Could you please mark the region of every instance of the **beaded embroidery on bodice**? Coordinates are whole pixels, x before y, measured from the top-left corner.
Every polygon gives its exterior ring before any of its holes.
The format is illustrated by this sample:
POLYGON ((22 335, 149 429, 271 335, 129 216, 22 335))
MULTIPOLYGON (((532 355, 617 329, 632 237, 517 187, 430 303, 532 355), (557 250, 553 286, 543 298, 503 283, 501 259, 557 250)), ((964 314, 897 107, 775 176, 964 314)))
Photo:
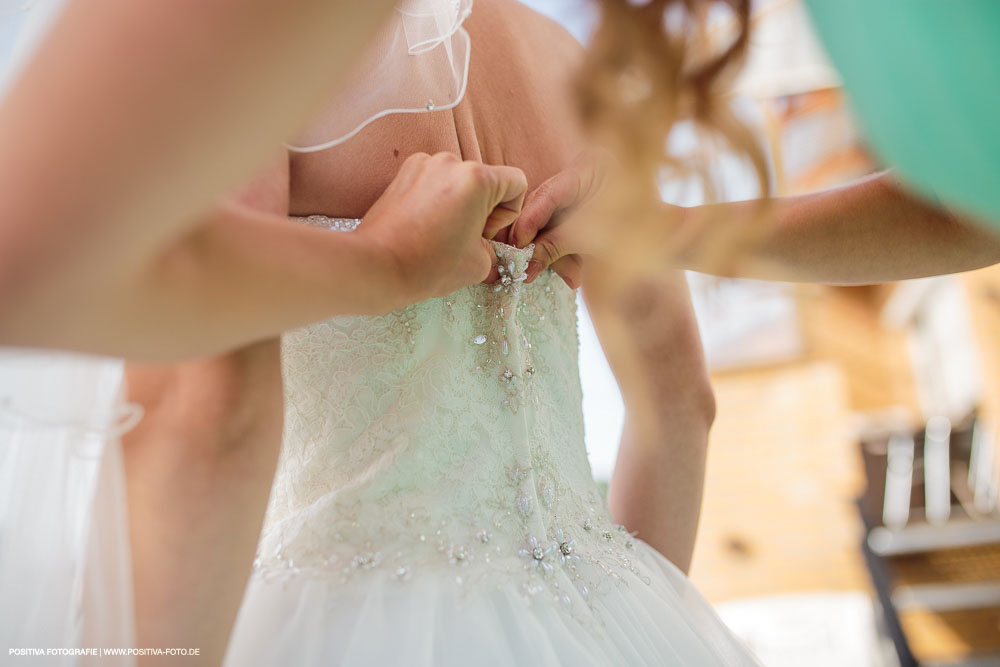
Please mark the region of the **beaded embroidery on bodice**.
MULTIPOLYGON (((584 446, 575 293, 549 270, 529 285, 522 282, 532 251, 494 242, 502 276, 498 284, 474 286, 379 317, 339 317, 286 334, 282 343, 286 409, 284 441, 253 576, 278 581, 289 576, 318 576, 343 586, 362 585, 371 576, 401 582, 442 574, 464 590, 513 581, 529 600, 547 594, 567 609, 594 618, 593 599, 603 588, 636 578, 649 580, 633 560, 633 537, 613 523, 592 476, 584 446)), ((300 222, 350 232, 359 222, 312 216, 300 222)))

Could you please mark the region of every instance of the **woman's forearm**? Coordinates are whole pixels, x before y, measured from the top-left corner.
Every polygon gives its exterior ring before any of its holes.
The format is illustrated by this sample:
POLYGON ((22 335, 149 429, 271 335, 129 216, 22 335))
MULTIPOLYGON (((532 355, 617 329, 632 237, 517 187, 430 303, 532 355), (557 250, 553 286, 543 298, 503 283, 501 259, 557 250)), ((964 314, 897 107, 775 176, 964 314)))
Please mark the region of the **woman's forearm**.
POLYGON ((92 265, 84 272, 78 262, 39 273, 0 304, 0 344, 68 349, 122 356, 135 360, 167 361, 206 356, 337 315, 385 313, 412 303, 443 295, 486 279, 496 256, 486 239, 508 226, 519 213, 527 183, 521 169, 463 161, 450 152, 431 155, 416 153, 405 160, 394 179, 365 215, 365 224, 352 233, 339 233, 290 222, 285 216, 257 212, 235 204, 220 205, 161 249, 133 252, 92 265))
POLYGON ((1000 262, 1000 235, 971 219, 924 201, 901 186, 890 172, 883 172, 843 187, 806 195, 774 199, 764 212, 770 222, 752 219, 757 202, 737 202, 686 209, 683 225, 704 225, 704 239, 711 239, 713 230, 738 233, 738 225, 765 225, 764 233, 748 237, 747 253, 723 268, 699 263, 697 259, 685 266, 695 270, 769 280, 807 281, 840 284, 864 284, 930 276, 970 270, 1000 262))
POLYGON ((167 361, 203 356, 276 335, 285 330, 340 314, 379 314, 400 306, 408 291, 393 273, 393 262, 361 233, 338 233, 297 224, 285 218, 234 205, 217 208, 203 224, 148 261, 122 265, 110 264, 75 287, 58 276, 34 291, 21 292, 15 302, 6 304, 4 312, 15 316, 0 317, 0 335, 6 344, 63 348, 123 356, 136 360, 167 361))
MULTIPOLYGON (((247 581, 281 446, 283 412, 279 341, 273 338, 218 357, 170 365, 126 364, 129 400, 144 407, 144 418, 123 440, 131 539, 138 646, 154 647, 188 646, 200 648, 200 658, 189 658, 191 667, 219 666, 247 581)), ((158 657, 139 658, 139 665, 162 665, 158 657)))
POLYGON ((131 0, 71 0, 30 63, 0 102, 0 303, 4 303, 34 276, 73 264, 72 278, 170 243, 179 230, 194 224, 218 194, 248 177, 278 145, 306 121, 312 109, 335 89, 392 6, 392 0, 353 2, 334 0, 207 0, 203 2, 135 2, 131 0))
POLYGON ((646 420, 635 415, 627 416, 614 473, 609 490, 609 506, 616 520, 656 549, 686 573, 690 568, 700 516, 706 464, 708 434, 712 419, 711 414, 702 407, 687 404, 688 414, 668 426, 662 424, 658 433, 635 423, 646 420))
POLYGON ((698 331, 684 275, 679 272, 637 280, 620 290, 607 291, 605 277, 585 272, 584 291, 594 324, 624 397, 627 417, 608 498, 613 517, 685 571, 689 568, 700 514, 708 435, 715 413, 715 403, 705 364, 698 331))

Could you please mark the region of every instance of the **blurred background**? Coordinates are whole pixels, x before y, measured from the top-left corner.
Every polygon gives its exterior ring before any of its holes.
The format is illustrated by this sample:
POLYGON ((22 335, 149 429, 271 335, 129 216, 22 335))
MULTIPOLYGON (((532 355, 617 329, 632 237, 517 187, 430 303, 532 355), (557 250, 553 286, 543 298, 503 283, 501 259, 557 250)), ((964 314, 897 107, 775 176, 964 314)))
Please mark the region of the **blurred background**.
MULTIPOLYGON (((1000 266, 965 274, 867 287, 797 285, 688 276, 719 407, 710 440, 704 508, 690 576, 734 630, 757 651, 767 666, 1000 665, 1000 517, 997 510, 999 457, 994 454, 995 429, 1000 413, 1000 266)), ((792 195, 836 186, 881 169, 858 133, 847 101, 798 0, 758 0, 755 4, 749 61, 734 90, 734 104, 766 140, 776 195, 792 195)), ((581 354, 588 449, 596 477, 610 479, 623 419, 622 400, 581 302, 581 354)), ((561 22, 584 42, 594 15, 578 0, 525 0, 527 4, 561 22)), ((746 165, 723 156, 712 174, 726 200, 756 197, 756 180, 746 165)), ((663 196, 677 204, 698 204, 697 195, 667 188, 663 196)))
MULTIPOLYGON (((719 406, 710 441, 703 513, 690 576, 731 627, 754 648, 768 667, 886 667, 920 665, 1000 666, 1000 528, 995 437, 1000 411, 1000 266, 960 275, 867 287, 796 285, 688 276, 719 406)), ((880 169, 859 134, 835 72, 826 60, 799 0, 756 0, 749 60, 734 90, 734 103, 765 140, 777 196, 830 188, 880 169)), ((623 420, 623 403, 581 302, 581 354, 588 449, 596 477, 610 479, 623 420)), ((523 0, 562 23, 584 42, 594 18, 584 0, 523 0)), ((756 197, 756 180, 744 163, 722 156, 712 172, 725 199, 756 197)), ((664 196, 679 204, 697 204, 696 194, 668 189, 664 196)), ((0 34, 0 57, 10 47, 9 35, 0 34)))

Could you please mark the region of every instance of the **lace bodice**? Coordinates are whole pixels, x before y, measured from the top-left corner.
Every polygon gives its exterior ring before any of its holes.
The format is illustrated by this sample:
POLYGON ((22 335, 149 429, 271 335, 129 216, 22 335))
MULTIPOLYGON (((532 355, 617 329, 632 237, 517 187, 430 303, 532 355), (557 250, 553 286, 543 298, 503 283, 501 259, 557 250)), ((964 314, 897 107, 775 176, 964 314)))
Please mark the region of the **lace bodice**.
MULTIPOLYGON (((255 576, 277 580, 290 576, 318 576, 348 588, 376 577, 404 584, 421 576, 444 576, 466 590, 514 581, 529 599, 548 594, 567 609, 592 617, 592 599, 602 588, 645 576, 632 560, 633 538, 613 523, 592 476, 584 446, 575 293, 548 270, 529 286, 522 281, 532 251, 494 242, 502 277, 496 285, 477 285, 379 317, 338 317, 285 335, 282 346, 286 407, 284 442, 255 566, 255 576)), ((312 216, 302 222, 349 232, 358 222, 312 216)))

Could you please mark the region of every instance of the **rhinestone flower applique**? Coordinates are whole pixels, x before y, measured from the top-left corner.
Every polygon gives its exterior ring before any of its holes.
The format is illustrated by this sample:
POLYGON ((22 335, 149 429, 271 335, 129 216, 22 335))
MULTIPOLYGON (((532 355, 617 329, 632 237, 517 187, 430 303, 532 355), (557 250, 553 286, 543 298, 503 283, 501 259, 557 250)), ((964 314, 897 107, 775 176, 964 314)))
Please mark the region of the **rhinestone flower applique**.
POLYGON ((543 544, 534 536, 528 536, 524 547, 521 548, 518 553, 526 562, 526 567, 538 571, 547 576, 553 574, 553 560, 552 555, 559 551, 559 544, 554 541, 543 544))
POLYGON ((580 558, 575 552, 575 540, 564 534, 562 528, 558 528, 554 540, 557 546, 560 562, 565 565, 574 565, 580 562, 580 558))

